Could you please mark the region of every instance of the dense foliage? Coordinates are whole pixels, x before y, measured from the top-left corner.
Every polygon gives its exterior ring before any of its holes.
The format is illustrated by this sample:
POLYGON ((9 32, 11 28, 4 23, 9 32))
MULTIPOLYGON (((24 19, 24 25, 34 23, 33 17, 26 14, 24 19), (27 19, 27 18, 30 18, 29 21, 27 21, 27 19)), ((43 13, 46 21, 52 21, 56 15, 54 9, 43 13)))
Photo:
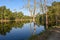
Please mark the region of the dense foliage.
MULTIPOLYGON (((60 23, 59 19, 60 21, 60 2, 53 2, 51 6, 47 6, 48 10, 47 14, 48 12, 48 21, 49 25, 54 25, 56 22, 57 20, 57 23, 60 23)), ((38 21, 42 22, 41 23, 45 22, 46 18, 45 12, 44 14, 37 14, 36 19, 40 19, 38 21)))
POLYGON ((6 6, 0 6, 0 19, 4 19, 8 20, 6 19, 11 20, 20 19, 24 19, 22 18, 27 19, 28 17, 28 19, 32 17, 23 15, 23 13, 21 12, 13 12, 9 9, 6 8, 6 6))

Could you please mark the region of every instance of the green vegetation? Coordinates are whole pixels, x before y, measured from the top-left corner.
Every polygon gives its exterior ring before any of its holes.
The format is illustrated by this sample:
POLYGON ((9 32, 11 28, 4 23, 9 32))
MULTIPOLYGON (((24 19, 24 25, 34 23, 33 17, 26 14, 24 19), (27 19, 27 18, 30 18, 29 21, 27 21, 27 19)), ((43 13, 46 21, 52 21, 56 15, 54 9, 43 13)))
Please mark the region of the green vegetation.
POLYGON ((6 8, 6 6, 0 6, 0 21, 2 19, 6 20, 10 20, 21 19, 30 19, 31 17, 30 16, 26 16, 21 12, 13 12, 9 9, 6 8))
MULTIPOLYGON (((32 17, 24 15, 23 12, 13 12, 9 9, 6 8, 6 6, 0 6, 0 21, 1 19, 5 19, 8 20, 6 19, 10 20, 21 19, 32 19, 32 17)), ((60 16, 59 18, 60 14, 60 9, 59 5, 60 7, 60 2, 53 2, 51 6, 47 6, 48 10, 48 20, 49 26, 54 25, 55 25, 56 21, 57 21, 59 25, 60 21, 59 23, 60 20, 60 16)), ((36 22, 40 23, 39 22, 41 23, 39 24, 45 24, 46 18, 45 12, 44 14, 39 14, 39 12, 36 16, 36 22)))
MULTIPOLYGON (((58 26, 59 24, 60 26, 60 2, 53 2, 51 6, 47 6, 48 10, 47 14, 48 12, 48 22, 49 30, 46 30, 40 33, 39 35, 35 35, 31 36, 32 37, 28 39, 32 40, 46 40, 48 37, 52 32, 49 31, 53 29, 52 25, 53 26, 55 27, 56 25, 56 21, 58 26)), ((40 24, 45 24, 46 20, 46 14, 45 13, 43 14, 39 14, 39 12, 36 16, 36 22, 39 23, 40 21, 40 24)))
MULTIPOLYGON (((60 22, 60 9, 59 5, 60 7, 60 2, 53 2, 51 6, 47 6, 48 10, 47 14, 48 12, 48 20, 49 26, 53 25, 57 25, 55 23, 57 22, 58 25, 60 22)), ((36 16, 36 20, 40 21, 40 23, 45 24, 45 21, 46 17, 45 13, 43 14, 37 14, 36 16)))

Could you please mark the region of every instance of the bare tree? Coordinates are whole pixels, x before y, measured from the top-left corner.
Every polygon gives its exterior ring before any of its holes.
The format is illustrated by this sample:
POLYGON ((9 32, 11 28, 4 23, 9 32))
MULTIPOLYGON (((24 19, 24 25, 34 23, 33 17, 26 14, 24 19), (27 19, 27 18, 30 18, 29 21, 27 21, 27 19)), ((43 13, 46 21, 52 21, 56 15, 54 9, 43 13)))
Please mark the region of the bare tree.
POLYGON ((44 0, 44 7, 46 15, 46 28, 48 28, 48 15, 47 11, 46 0, 44 0))
POLYGON ((31 7, 30 2, 30 0, 28 0, 28 7, 30 14, 30 16, 32 16, 32 12, 33 10, 29 7, 31 7))
MULTIPOLYGON (((35 16, 37 8, 37 0, 34 0, 34 2, 32 6, 31 6, 30 2, 31 4, 31 0, 28 0, 28 3, 25 7, 26 9, 27 7, 30 13, 31 17, 33 17, 33 22, 35 22, 35 16), (33 7, 33 8, 32 9, 32 7, 33 7)), ((44 13, 45 11, 46 15, 46 26, 48 26, 48 21, 47 10, 46 12, 47 8, 46 5, 46 0, 44 0, 44 5, 42 4, 42 0, 40 0, 40 6, 39 5, 38 10, 40 8, 40 12, 44 13), (44 8, 43 9, 43 7, 44 7, 44 8)))
POLYGON ((30 1, 31 0, 28 0, 28 7, 31 17, 33 17, 33 22, 35 22, 35 18, 36 8, 36 0, 34 0, 34 5, 31 6, 30 1), (32 9, 32 7, 33 7, 33 8, 32 9))
POLYGON ((33 22, 35 22, 35 18, 36 6, 36 0, 34 0, 34 5, 33 16, 33 22))

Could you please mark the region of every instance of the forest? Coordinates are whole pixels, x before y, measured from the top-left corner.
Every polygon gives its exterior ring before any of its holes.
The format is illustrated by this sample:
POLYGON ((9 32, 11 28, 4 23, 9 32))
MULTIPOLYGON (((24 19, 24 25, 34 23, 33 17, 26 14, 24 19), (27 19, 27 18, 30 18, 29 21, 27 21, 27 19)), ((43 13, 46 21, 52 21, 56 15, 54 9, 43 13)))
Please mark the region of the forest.
MULTIPOLYGON (((60 22, 60 2, 53 2, 51 6, 47 6, 48 10, 47 14, 48 12, 48 21, 49 25, 52 25, 56 23, 59 24, 60 22)), ((40 23, 44 23, 46 20, 46 14, 45 13, 43 14, 39 14, 39 12, 36 16, 36 20, 40 21, 40 23)))
MULTIPOLYGON (((32 19, 34 17, 24 15, 23 12, 13 12, 9 9, 6 8, 6 6, 0 6, 0 21, 2 19, 6 20, 10 20, 21 19, 32 19)), ((50 24, 54 23, 53 24, 55 23, 59 23, 60 19, 59 15, 60 17, 60 2, 53 2, 51 6, 47 6, 48 12, 47 11, 48 15, 48 23, 50 24)), ((46 20, 46 14, 44 13, 42 14, 38 13, 35 18, 36 21, 40 21, 40 23, 44 23, 46 20)))

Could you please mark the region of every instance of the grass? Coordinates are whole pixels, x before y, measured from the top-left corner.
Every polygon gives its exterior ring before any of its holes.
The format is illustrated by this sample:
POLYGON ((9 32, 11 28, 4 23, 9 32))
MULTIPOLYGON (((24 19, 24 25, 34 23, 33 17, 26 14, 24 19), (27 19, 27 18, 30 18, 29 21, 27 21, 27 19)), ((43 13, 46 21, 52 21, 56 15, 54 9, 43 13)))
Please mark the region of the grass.
POLYGON ((52 32, 50 31, 56 27, 49 27, 49 28, 42 32, 38 35, 34 35, 29 38, 29 40, 47 40, 47 39, 51 34, 52 32))
POLYGON ((29 38, 29 40, 47 40, 47 39, 51 33, 49 30, 46 30, 42 32, 38 35, 34 35, 29 38))

